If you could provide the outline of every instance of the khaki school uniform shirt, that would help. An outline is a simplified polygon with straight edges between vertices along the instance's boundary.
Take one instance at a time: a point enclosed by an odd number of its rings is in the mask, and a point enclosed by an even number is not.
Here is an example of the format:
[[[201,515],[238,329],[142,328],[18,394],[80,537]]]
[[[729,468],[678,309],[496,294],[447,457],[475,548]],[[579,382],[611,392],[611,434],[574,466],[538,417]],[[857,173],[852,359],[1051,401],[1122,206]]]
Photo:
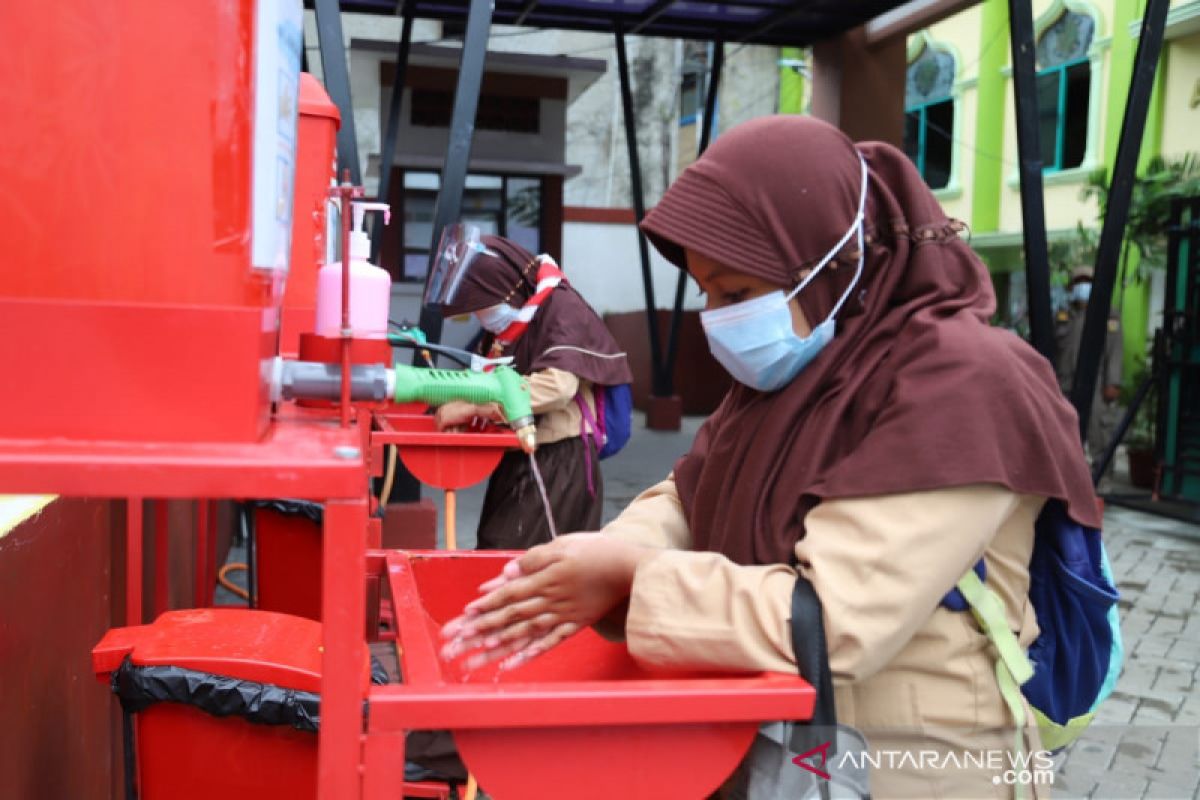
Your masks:
[[[823,501],[806,516],[807,536],[794,547],[798,565],[821,598],[839,722],[863,729],[873,750],[1012,750],[1014,724],[997,686],[994,651],[970,614],[940,607],[942,597],[981,556],[986,558],[988,584],[1003,600],[1009,625],[1026,648],[1039,632],[1027,595],[1034,523],[1045,499],[1015,494],[1002,486],[981,484],[940,490]],[[637,568],[624,630],[631,656],[647,667],[689,666],[719,669],[796,671],[790,628],[791,601],[796,572],[788,565],[741,566],[716,553],[690,551],[692,540],[672,477],[638,496],[603,533],[623,540],[663,550]],[[874,797],[1009,797],[1012,787],[993,781],[994,769],[912,769],[872,769]]]
[[[578,378],[574,373],[554,368],[535,371],[527,377],[531,393],[531,406],[536,419],[536,441],[539,446],[581,435],[582,414],[574,399],[577,394],[582,394],[589,407],[594,412],[591,382]]]

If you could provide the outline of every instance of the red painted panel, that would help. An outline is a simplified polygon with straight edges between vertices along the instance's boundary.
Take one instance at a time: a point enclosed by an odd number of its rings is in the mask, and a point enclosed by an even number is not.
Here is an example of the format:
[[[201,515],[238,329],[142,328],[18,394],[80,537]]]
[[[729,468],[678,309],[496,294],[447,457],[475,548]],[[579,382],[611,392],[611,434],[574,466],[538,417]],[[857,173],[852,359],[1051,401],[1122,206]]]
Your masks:
[[[249,268],[254,1],[238,0],[196,3],[57,1],[33,13],[25,3],[0,2],[0,74],[19,77],[0,88],[4,118],[22,123],[0,125],[0,159],[5,165],[5,191],[0,198],[0,215],[8,224],[4,255],[9,267],[0,272],[0,296],[234,305],[264,304],[268,285]]]
[[[122,602],[119,587],[123,566],[113,567],[114,544],[119,552],[124,529],[120,518],[113,524],[113,507],[124,503],[98,500],[60,499],[50,504],[40,515],[19,525],[0,541],[0,720],[4,720],[0,738],[0,772],[3,796],[17,798],[110,798],[119,750],[117,707],[106,687],[95,683],[89,652],[113,621],[114,604],[119,615]]]
[[[19,376],[20,391],[0,393],[0,438],[46,437],[93,440],[180,441],[253,441],[265,432],[268,421],[268,388],[260,362],[274,351],[274,331],[264,332],[263,310],[246,308],[151,307],[134,304],[70,303],[0,299],[0,362],[11,376]]]

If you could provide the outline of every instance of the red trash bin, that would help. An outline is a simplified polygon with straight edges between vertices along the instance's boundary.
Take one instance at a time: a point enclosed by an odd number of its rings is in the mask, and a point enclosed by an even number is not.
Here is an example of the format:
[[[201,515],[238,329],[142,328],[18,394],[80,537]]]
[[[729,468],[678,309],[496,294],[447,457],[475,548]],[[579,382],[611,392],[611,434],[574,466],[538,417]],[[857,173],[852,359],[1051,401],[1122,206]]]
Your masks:
[[[321,645],[321,623],[305,618],[251,609],[199,609],[165,612],[153,624],[112,629],[92,651],[94,671],[101,680],[110,680],[125,709],[133,712],[139,797],[143,800],[198,800],[276,797],[316,797]],[[364,663],[364,681],[370,667]]]
[[[255,556],[254,561],[256,576],[256,608],[304,617],[319,621],[321,617],[321,574],[323,505],[314,502],[290,500],[257,501],[252,504]]]

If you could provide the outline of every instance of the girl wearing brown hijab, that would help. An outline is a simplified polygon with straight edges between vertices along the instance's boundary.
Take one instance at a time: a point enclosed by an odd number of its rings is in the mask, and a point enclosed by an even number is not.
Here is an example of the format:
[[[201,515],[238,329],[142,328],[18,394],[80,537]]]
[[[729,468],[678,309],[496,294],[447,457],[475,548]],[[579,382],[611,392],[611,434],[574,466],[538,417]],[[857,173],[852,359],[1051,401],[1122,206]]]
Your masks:
[[[831,126],[807,117],[755,119],[728,132],[678,178],[641,227],[663,255],[696,279],[709,300],[702,319],[713,353],[738,380],[667,479],[643,493],[601,533],[571,535],[512,562],[444,632],[448,657],[474,650],[475,663],[504,657],[518,662],[553,646],[583,626],[622,615],[629,652],[647,666],[796,671],[789,621],[797,570],[811,581],[821,602],[839,721],[863,729],[873,750],[1000,751],[1011,749],[1013,722],[999,691],[989,642],[969,614],[948,611],[939,601],[982,556],[1012,630],[1026,647],[1038,633],[1027,595],[1035,519],[1048,498],[1061,499],[1076,522],[1098,528],[1100,521],[1072,410],[1059,393],[1051,366],[1016,336],[987,324],[996,304],[988,275],[903,153],[880,142],[856,145]],[[1012,793],[988,767],[933,769],[900,759],[873,770],[870,787],[875,797],[997,797]]]
[[[592,530],[600,524],[603,499],[603,485],[595,447],[581,436],[585,420],[581,403],[594,415],[593,386],[629,383],[632,379],[626,358],[597,314],[564,279],[540,302],[520,337],[508,343],[502,335],[536,291],[540,259],[515,243],[497,236],[482,237],[486,250],[475,257],[449,305],[441,307],[447,316],[474,313],[486,330],[479,351],[495,357],[512,356],[514,368],[528,379],[531,390],[531,406],[537,420],[537,459],[557,531]],[[551,540],[551,531],[527,454],[514,450],[503,457],[488,485],[477,533],[478,549],[527,549]],[[498,408],[454,401],[437,409],[438,428],[458,427],[477,417],[503,419]]]

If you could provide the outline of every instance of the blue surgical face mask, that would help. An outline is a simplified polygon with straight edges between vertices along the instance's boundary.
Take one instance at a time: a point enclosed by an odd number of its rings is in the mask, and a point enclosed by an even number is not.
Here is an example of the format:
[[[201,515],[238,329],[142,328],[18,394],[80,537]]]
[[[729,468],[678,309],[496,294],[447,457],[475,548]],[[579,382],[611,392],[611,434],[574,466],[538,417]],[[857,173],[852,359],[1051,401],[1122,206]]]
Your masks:
[[[499,334],[518,318],[519,310],[507,304],[503,303],[474,312],[482,327],[487,331],[493,334]]]
[[[1074,284],[1071,288],[1071,301],[1086,304],[1089,300],[1092,283],[1084,281]]]
[[[867,182],[867,166],[860,156],[862,175],[858,211],[850,227],[797,287],[787,294],[779,290],[749,300],[701,313],[701,321],[713,355],[739,383],[764,392],[776,391],[786,385],[833,340],[836,328],[836,315],[861,277],[865,258],[863,228]],[[795,334],[789,303],[833,258],[851,237],[857,235],[859,256],[854,277],[826,319],[815,327],[808,336],[802,337]]]

